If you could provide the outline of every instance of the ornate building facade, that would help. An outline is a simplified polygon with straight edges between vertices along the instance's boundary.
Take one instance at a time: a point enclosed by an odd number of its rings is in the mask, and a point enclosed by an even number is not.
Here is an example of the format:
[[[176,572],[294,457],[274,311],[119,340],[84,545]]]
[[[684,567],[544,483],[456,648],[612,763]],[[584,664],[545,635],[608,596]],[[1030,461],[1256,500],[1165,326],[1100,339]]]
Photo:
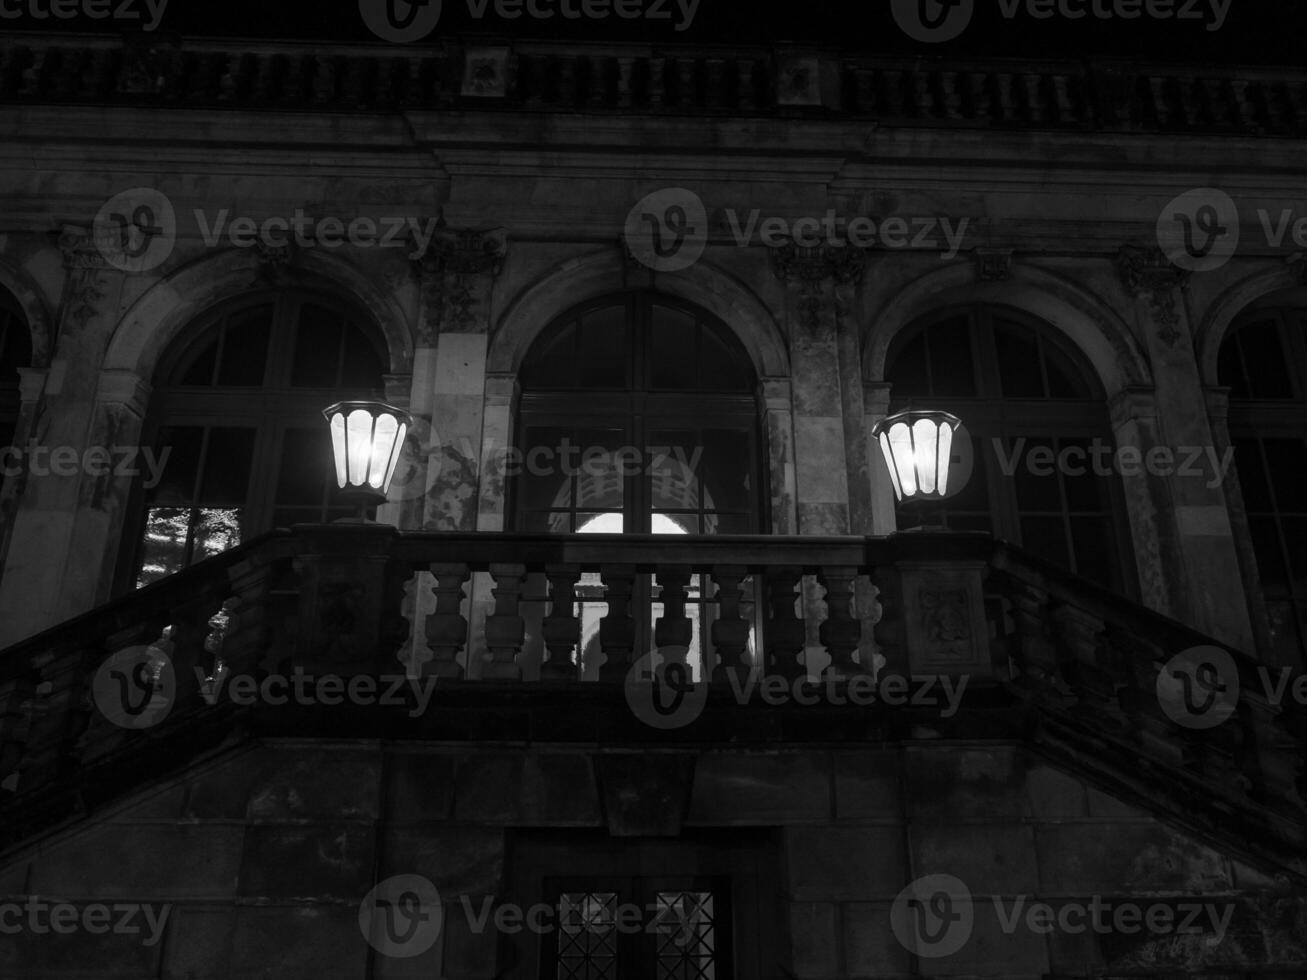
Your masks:
[[[517,977],[1300,976],[1307,965],[1300,684],[1307,626],[1307,340],[1301,156],[1307,75],[1111,63],[899,61],[825,49],[444,41],[426,48],[30,35],[0,44],[0,441],[10,446],[0,498],[0,763],[6,819],[0,902],[141,903],[169,911],[156,937],[11,931],[6,975],[132,977]],[[381,397],[414,421],[378,525],[342,525],[323,408],[335,400]],[[932,505],[899,505],[874,427],[907,407],[950,410],[968,430],[952,454],[957,490]],[[1161,694],[1177,659],[1214,648],[1231,702],[1221,725],[1189,724]],[[1069,928],[1056,912],[1091,903],[1213,910],[1201,929]],[[106,711],[106,664],[134,650],[169,704],[155,724]],[[294,676],[404,679],[402,704],[351,686],[347,704],[269,697],[267,680]],[[372,923],[381,887],[406,874],[420,880],[398,893],[444,921],[420,951]],[[652,650],[687,668],[690,716],[641,708]],[[534,931],[476,920],[485,899],[495,908],[549,906],[558,927]],[[967,915],[967,938],[952,950],[921,909],[943,897]],[[1039,901],[1055,911],[1048,931],[1010,913]],[[642,929],[618,929],[624,904],[643,909]],[[234,678],[251,677],[258,693],[236,701]],[[773,701],[750,682],[781,680]]]

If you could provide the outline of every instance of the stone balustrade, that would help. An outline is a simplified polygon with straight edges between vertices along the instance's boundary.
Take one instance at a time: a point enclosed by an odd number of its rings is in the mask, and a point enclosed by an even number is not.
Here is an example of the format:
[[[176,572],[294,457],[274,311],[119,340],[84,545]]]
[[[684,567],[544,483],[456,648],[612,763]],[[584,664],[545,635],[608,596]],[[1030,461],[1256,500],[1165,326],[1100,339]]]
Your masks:
[[[705,741],[883,741],[926,738],[1023,739],[1102,780],[1132,780],[1153,795],[1166,788],[1214,833],[1224,813],[1291,847],[1307,847],[1300,712],[1265,697],[1254,660],[1230,650],[1243,690],[1233,719],[1211,731],[1185,726],[1166,714],[1155,694],[1159,672],[1172,656],[1211,641],[1194,631],[980,533],[908,532],[885,538],[697,537],[400,532],[389,526],[337,524],[281,530],[194,566],[0,653],[0,774],[11,837],[108,798],[148,773],[159,774],[244,733],[548,741],[694,739]],[[240,705],[210,697],[215,678],[298,673],[342,678],[407,678],[432,684],[436,711],[416,719],[408,702],[362,710]],[[665,663],[687,663],[695,628],[702,628],[700,678],[708,693],[703,718],[671,735],[639,726],[622,698],[629,683],[650,682],[638,665],[654,649]],[[969,686],[957,712],[943,718],[906,699],[866,706],[773,707],[747,677],[839,690],[929,677],[967,679]],[[106,717],[101,698],[105,663],[135,649],[169,665],[174,681],[166,721],[138,729]],[[602,661],[582,662],[583,631]],[[603,617],[582,623],[584,605],[604,608]],[[533,641],[540,651],[536,670],[524,670]]]
[[[793,115],[808,110],[905,126],[934,125],[1110,131],[1211,132],[1290,137],[1307,132],[1307,75],[1299,71],[1201,69],[1104,61],[1089,65],[1076,61],[994,61],[941,65],[915,58],[855,57],[835,52],[742,47],[619,45],[536,42],[483,46],[472,40],[448,39],[424,51],[384,45],[321,46],[200,39],[25,36],[0,39],[0,102],[262,108],[286,111],[434,110],[510,106],[525,111]]]

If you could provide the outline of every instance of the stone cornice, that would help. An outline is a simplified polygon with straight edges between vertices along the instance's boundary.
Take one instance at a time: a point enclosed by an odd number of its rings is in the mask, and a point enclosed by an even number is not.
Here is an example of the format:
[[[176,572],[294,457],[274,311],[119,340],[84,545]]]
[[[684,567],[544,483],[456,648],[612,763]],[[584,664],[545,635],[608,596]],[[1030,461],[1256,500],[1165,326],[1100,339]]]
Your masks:
[[[1217,69],[1206,66],[1154,66],[1113,62],[1002,60],[944,62],[815,51],[803,58],[808,89],[796,93],[793,82],[795,51],[780,48],[617,45],[537,42],[495,46],[453,38],[420,50],[392,45],[262,43],[169,37],[122,39],[102,37],[34,34],[0,39],[0,102],[36,104],[132,104],[166,108],[232,108],[331,113],[503,107],[540,111],[773,116],[788,119],[850,117],[900,127],[965,126],[1053,130],[1235,134],[1253,136],[1307,136],[1307,72],[1277,69]],[[495,83],[469,84],[467,67],[495,59]]]

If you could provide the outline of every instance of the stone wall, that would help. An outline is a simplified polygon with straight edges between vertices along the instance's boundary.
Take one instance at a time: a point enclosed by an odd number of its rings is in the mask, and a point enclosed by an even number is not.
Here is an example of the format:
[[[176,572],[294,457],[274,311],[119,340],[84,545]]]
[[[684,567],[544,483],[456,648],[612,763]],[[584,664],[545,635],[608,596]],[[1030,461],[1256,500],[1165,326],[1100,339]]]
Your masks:
[[[1270,868],[1254,866],[1032,757],[1015,745],[917,744],[894,749],[691,750],[695,770],[682,813],[665,813],[686,837],[711,829],[768,828],[786,928],[780,963],[764,964],[765,976],[828,980],[929,976],[1031,978],[1113,975],[1289,978],[1307,969],[1307,902]],[[471,931],[458,899],[536,902],[541,896],[510,893],[512,836],[528,830],[623,832],[611,751],[560,745],[523,748],[275,740],[203,763],[118,807],[12,854],[0,866],[0,903],[24,902],[29,894],[79,905],[130,901],[172,906],[160,943],[146,947],[139,937],[16,933],[0,941],[0,967],[6,976],[51,980],[93,975],[101,979],[219,980],[421,977],[492,978],[508,965],[501,936]],[[1101,897],[1114,903],[1207,902],[1233,906],[1225,937],[1039,934],[1023,926],[1005,934],[990,897],[1061,905]],[[412,959],[391,959],[371,950],[358,927],[359,903],[376,882],[398,874],[422,874],[438,887],[446,907],[445,926],[431,951]],[[894,936],[890,909],[911,880],[937,873],[959,878],[975,896],[975,930],[959,952],[941,959],[914,958]]]

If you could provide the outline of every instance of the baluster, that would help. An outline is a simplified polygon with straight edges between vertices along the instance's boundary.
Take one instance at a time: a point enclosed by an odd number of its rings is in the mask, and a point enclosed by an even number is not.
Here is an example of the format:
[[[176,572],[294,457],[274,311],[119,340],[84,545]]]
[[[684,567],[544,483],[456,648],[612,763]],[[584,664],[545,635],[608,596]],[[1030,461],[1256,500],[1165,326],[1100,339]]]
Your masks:
[[[683,108],[692,106],[696,104],[696,97],[694,77],[695,59],[683,57],[676,59],[677,75],[677,105]]]
[[[741,614],[743,580],[748,576],[748,570],[742,566],[720,566],[713,569],[713,578],[718,584],[716,596],[719,608],[718,619],[712,624],[711,635],[716,656],[712,677],[715,683],[727,682],[732,676],[738,683],[746,679],[751,667],[745,662],[750,624]]]
[[[1007,594],[1012,604],[1012,616],[1016,634],[1012,654],[1020,670],[1022,683],[1037,689],[1050,688],[1060,679],[1055,647],[1048,634],[1046,623],[1048,595],[1041,589],[1017,580]]]
[[[649,83],[649,103],[651,108],[657,109],[663,106],[665,98],[665,59],[660,57],[651,57],[649,61],[650,76]]]
[[[276,570],[273,565],[259,562],[243,562],[228,569],[229,584],[234,596],[228,607],[228,623],[216,655],[232,674],[253,674],[273,645],[272,584]]]
[[[1125,721],[1117,706],[1116,680],[1104,666],[1100,653],[1102,636],[1105,626],[1102,620],[1070,605],[1062,605],[1053,610],[1051,616],[1061,654],[1062,673],[1071,684],[1078,702],[1074,710],[1100,723],[1108,722],[1115,727],[1124,727]]]
[[[550,587],[551,608],[543,623],[544,642],[550,657],[541,667],[542,678],[550,680],[577,680],[578,666],[574,656],[580,640],[581,624],[575,610],[575,587],[580,575],[580,567],[573,564],[551,564],[546,566],[546,574]]]
[[[495,584],[492,594],[495,600],[494,613],[485,619],[485,632],[487,651],[482,660],[481,678],[495,680],[521,680],[522,672],[516,658],[521,652],[525,636],[525,623],[519,612],[520,597],[524,587],[526,572],[525,566],[520,564],[491,564],[490,569]]]
[[[197,670],[207,675],[208,657],[205,644],[211,630],[209,621],[221,607],[221,597],[210,592],[172,609],[172,628],[169,635],[171,648],[168,652],[175,672],[176,695],[174,710],[193,705],[200,690],[201,683]]]
[[[766,579],[767,600],[769,609],[766,631],[767,664],[765,673],[777,675],[792,681],[804,675],[806,671],[797,659],[806,642],[805,623],[795,614],[796,588],[802,577],[801,569],[794,567],[783,567],[769,570]]]
[[[819,629],[819,636],[831,659],[822,675],[835,680],[846,680],[856,674],[869,673],[867,666],[853,661],[853,653],[858,649],[861,638],[862,624],[852,613],[852,587],[857,574],[857,568],[845,566],[823,568],[819,580],[826,590],[825,600],[828,607],[828,616]]]
[[[602,651],[606,658],[600,669],[600,680],[623,682],[634,660],[635,621],[631,613],[631,607],[636,570],[634,565],[605,565],[602,570],[607,612],[600,622],[599,632]]]
[[[18,677],[0,683],[0,799],[20,788],[21,768],[32,725],[31,721],[36,695],[36,687],[31,677]]]
[[[724,59],[716,58],[710,58],[706,60],[707,76],[707,105],[712,108],[725,107],[728,103],[728,95],[725,80],[725,74],[726,64]]]
[[[654,641],[663,665],[675,663],[685,664],[693,637],[693,624],[686,613],[687,597],[687,588],[691,575],[689,569],[683,566],[660,566],[657,571],[657,582],[660,588],[660,600],[663,606],[663,614],[655,624]]]
[[[460,612],[465,595],[464,585],[470,577],[470,566],[465,563],[436,563],[428,567],[436,583],[430,587],[436,598],[436,609],[426,617],[425,631],[428,645],[433,655],[424,675],[442,678],[457,679],[463,677],[463,667],[457,663],[457,656],[467,641],[468,621]]]
[[[618,106],[624,108],[629,108],[632,104],[633,98],[631,84],[635,59],[629,56],[622,56],[617,59],[618,69]]]
[[[738,99],[739,109],[743,111],[752,111],[756,108],[754,75],[755,69],[755,59],[742,56],[737,62]]]
[[[876,600],[880,608],[880,615],[874,627],[874,638],[881,654],[885,659],[884,672],[906,677],[911,675],[909,656],[906,646],[906,625],[904,613],[902,575],[895,565],[884,565],[874,568],[872,577],[877,593]]]

